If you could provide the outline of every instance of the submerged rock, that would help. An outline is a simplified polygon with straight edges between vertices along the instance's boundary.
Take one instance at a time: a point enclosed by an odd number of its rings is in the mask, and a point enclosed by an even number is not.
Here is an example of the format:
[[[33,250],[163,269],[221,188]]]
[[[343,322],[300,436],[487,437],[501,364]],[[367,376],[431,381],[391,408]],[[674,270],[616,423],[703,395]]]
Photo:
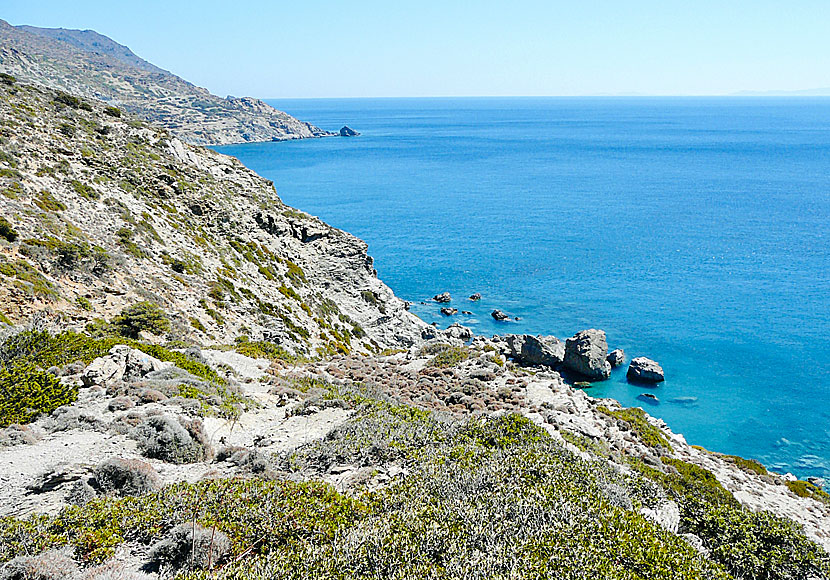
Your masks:
[[[474,293],[468,298],[472,301],[477,301],[481,300],[482,297],[480,293]]]
[[[654,395],[650,393],[640,393],[642,394],[638,395],[637,399],[645,401],[652,404],[655,404],[659,402],[659,399]]]
[[[450,316],[454,315],[458,313],[458,311],[456,308],[446,307],[442,307],[440,310],[441,314],[446,316]]]
[[[560,340],[553,336],[513,335],[507,335],[506,341],[510,349],[510,355],[519,365],[557,367],[562,364],[564,356],[565,346]]]
[[[597,329],[587,329],[579,332],[565,342],[565,346],[563,364],[567,369],[592,380],[604,380],[610,378],[611,364],[606,360],[607,354],[607,344],[605,332]]]
[[[433,301],[440,303],[448,303],[452,300],[450,293],[448,292],[443,292],[443,293],[436,295],[433,297]]]
[[[627,371],[627,379],[632,382],[647,383],[657,383],[665,380],[663,368],[658,363],[645,357],[637,357],[632,360]]]
[[[610,364],[612,368],[617,368],[625,363],[625,352],[621,349],[615,349],[608,354],[607,359]]]
[[[341,128],[339,132],[340,136],[347,137],[351,137],[358,136],[361,134],[347,126],[345,126]]]
[[[492,317],[496,320],[501,321],[508,320],[510,317],[502,311],[498,309],[495,309],[491,314]]]

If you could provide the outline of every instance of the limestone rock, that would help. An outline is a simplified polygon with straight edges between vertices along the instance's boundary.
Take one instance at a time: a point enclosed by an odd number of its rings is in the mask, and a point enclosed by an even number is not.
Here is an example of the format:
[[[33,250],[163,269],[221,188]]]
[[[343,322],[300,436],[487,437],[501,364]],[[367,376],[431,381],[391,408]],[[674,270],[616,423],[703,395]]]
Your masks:
[[[458,311],[456,308],[446,307],[442,307],[440,310],[441,314],[445,316],[452,316],[458,313]]]
[[[561,365],[564,358],[565,346],[560,340],[553,336],[513,335],[507,335],[506,340],[510,350],[510,355],[519,365],[557,367]]]
[[[85,370],[81,377],[83,384],[88,387],[95,385],[106,386],[120,380],[140,378],[152,372],[161,370],[170,367],[172,363],[165,363],[137,349],[132,348],[126,345],[115,345],[106,356],[95,359]]]
[[[587,329],[579,332],[566,341],[563,364],[569,370],[593,380],[604,380],[610,378],[611,364],[606,360],[607,354],[607,344],[605,332],[597,329]]]
[[[474,293],[468,298],[472,301],[480,301],[482,297],[480,293]]]
[[[451,296],[449,292],[444,292],[442,293],[437,295],[433,297],[433,301],[440,303],[449,303],[451,300]]]
[[[345,126],[341,128],[339,132],[340,136],[347,137],[351,137],[358,136],[361,134],[347,126]]]
[[[661,366],[656,362],[645,357],[637,357],[632,360],[627,371],[627,379],[632,382],[649,383],[657,383],[665,380],[664,372]]]
[[[625,354],[623,349],[615,349],[608,354],[607,359],[610,364],[612,368],[617,368],[625,363]]]
[[[454,323],[447,328],[444,332],[446,336],[464,341],[472,340],[473,336],[473,331],[469,328],[462,325],[458,323]]]

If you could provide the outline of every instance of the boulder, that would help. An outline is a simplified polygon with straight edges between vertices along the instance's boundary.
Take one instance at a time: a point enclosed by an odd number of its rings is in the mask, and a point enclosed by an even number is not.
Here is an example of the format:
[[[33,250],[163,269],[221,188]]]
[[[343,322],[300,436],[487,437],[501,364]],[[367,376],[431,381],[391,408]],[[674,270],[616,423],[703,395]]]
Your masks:
[[[566,341],[564,353],[563,364],[567,369],[592,380],[605,380],[610,377],[611,365],[606,359],[607,355],[607,344],[605,332],[597,329],[587,329],[579,332]]]
[[[513,335],[507,335],[506,340],[510,350],[510,355],[519,365],[557,367],[561,365],[564,358],[565,346],[560,340],[553,336]]]
[[[458,313],[458,311],[456,308],[446,307],[442,307],[440,310],[441,314],[445,316],[450,316],[454,315]]]
[[[463,341],[467,341],[473,339],[473,331],[469,328],[462,325],[458,323],[454,323],[447,328],[443,333],[451,338],[455,338]]]
[[[608,354],[607,359],[610,364],[612,368],[617,368],[625,363],[625,352],[621,349],[615,349]]]
[[[151,372],[158,371],[173,365],[170,363],[165,363],[137,349],[132,348],[126,345],[115,345],[105,356],[95,359],[85,370],[81,377],[83,384],[88,387],[96,385],[105,386],[124,379],[133,379],[143,377]]]
[[[632,360],[627,371],[627,379],[632,382],[647,383],[657,383],[665,380],[663,368],[658,363],[645,357],[637,357]]]
[[[443,293],[436,295],[433,297],[433,301],[440,303],[449,303],[451,300],[451,296],[449,292],[443,292]]]
[[[477,301],[481,300],[482,297],[480,293],[474,293],[468,298],[472,301]]]
[[[359,136],[361,134],[347,126],[345,126],[341,128],[339,132],[340,136],[349,137]]]
[[[500,321],[508,320],[509,316],[502,311],[498,309],[495,309],[491,314],[491,315],[495,320]]]

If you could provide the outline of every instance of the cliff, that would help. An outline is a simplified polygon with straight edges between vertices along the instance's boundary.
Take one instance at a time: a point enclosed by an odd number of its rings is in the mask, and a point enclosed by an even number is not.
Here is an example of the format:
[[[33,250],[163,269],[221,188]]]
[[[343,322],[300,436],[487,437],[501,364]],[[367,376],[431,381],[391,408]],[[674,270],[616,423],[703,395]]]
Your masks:
[[[40,310],[58,314],[76,329],[95,321],[108,321],[139,300],[159,306],[170,316],[170,337],[188,338],[200,343],[229,341],[243,335],[255,340],[266,339],[298,355],[379,350],[418,343],[423,325],[376,276],[365,243],[281,202],[272,184],[233,159],[181,141],[170,133],[102,103],[8,81],[0,84],[0,214],[16,236],[3,238],[0,253],[0,311],[5,318],[20,323]]]
[[[15,27],[0,19],[0,70],[23,81],[106,102],[130,112],[144,120],[159,124],[187,143],[206,145],[215,145],[244,142],[275,141],[326,136],[335,134],[298,120],[254,98],[219,97],[143,60],[126,47],[107,37],[90,30],[47,29],[28,26]]]

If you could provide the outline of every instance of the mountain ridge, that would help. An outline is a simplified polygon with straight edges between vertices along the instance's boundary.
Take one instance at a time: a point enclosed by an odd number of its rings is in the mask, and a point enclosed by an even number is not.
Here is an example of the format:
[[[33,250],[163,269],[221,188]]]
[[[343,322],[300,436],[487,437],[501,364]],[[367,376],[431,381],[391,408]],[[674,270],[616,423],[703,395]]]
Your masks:
[[[24,82],[64,91],[76,95],[103,101],[124,109],[147,121],[161,125],[186,142],[199,145],[216,145],[250,142],[276,141],[329,136],[333,133],[299,120],[253,97],[220,97],[140,58],[127,47],[105,36],[91,30],[49,29],[26,26],[13,26],[0,19],[0,70]]]

